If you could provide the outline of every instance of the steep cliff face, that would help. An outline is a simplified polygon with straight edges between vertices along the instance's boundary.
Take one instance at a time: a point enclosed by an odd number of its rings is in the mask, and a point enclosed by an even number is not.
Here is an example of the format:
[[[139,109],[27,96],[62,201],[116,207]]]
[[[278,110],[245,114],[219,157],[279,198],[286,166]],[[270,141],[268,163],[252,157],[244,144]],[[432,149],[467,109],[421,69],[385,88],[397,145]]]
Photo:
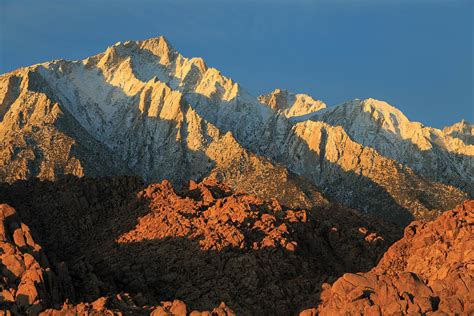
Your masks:
[[[379,123],[394,116],[401,117],[399,111],[387,105],[383,120],[339,112],[342,107],[324,109],[324,104],[307,96],[279,90],[260,98],[263,104],[246,92],[241,86],[206,64],[201,58],[184,58],[162,37],[147,40],[118,43],[99,54],[80,61],[59,60],[20,69],[0,76],[0,180],[9,182],[29,178],[54,179],[66,173],[79,176],[136,175],[147,181],[169,180],[180,187],[190,179],[216,178],[230,185],[235,189],[253,192],[264,198],[274,197],[290,207],[309,207],[326,203],[320,192],[326,193],[329,198],[368,212],[372,212],[405,224],[413,217],[429,217],[460,202],[472,193],[469,179],[472,175],[472,145],[465,145],[462,139],[438,133],[435,129],[422,128],[410,133],[413,123],[400,131],[393,125],[382,129]],[[398,133],[383,145],[382,139],[392,132]],[[380,108],[367,101],[367,107]]]
[[[443,210],[452,207],[452,202],[466,200],[466,195],[459,190],[452,187],[429,181],[415,173],[412,169],[380,154],[375,150],[352,140],[341,126],[332,126],[324,122],[304,121],[294,125],[293,130],[294,134],[287,139],[289,168],[299,174],[303,174],[321,187],[328,196],[358,209],[368,211],[375,208],[382,217],[408,224],[414,216],[418,218],[433,218],[439,214],[432,209]],[[440,196],[450,196],[454,200],[446,200]]]
[[[472,266],[474,258],[474,201],[471,200],[443,214],[434,221],[426,223],[415,221],[405,229],[405,236],[389,248],[377,266],[367,273],[345,274],[331,286],[327,284],[323,285],[322,302],[317,309],[307,310],[299,315],[313,315],[317,312],[322,315],[368,314],[373,315],[412,314],[437,314],[442,313],[471,315],[474,311],[472,296],[472,289],[474,285],[474,278]]]

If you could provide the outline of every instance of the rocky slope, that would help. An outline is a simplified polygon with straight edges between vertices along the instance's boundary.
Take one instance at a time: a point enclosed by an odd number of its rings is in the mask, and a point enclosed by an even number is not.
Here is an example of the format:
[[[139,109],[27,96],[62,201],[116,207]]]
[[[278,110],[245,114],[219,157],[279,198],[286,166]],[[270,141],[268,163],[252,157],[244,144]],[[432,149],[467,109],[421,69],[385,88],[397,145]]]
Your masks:
[[[461,122],[442,130],[424,126],[418,122],[412,122],[399,110],[385,102],[372,99],[354,100],[304,117],[305,120],[323,121],[329,124],[342,127],[352,139],[362,145],[375,149],[378,153],[408,166],[416,172],[430,179],[459,187],[467,192],[472,196],[474,192],[473,182],[474,166],[474,147],[472,143],[473,129],[469,123]]]
[[[474,313],[474,303],[472,289],[474,286],[474,201],[471,200],[443,214],[434,221],[426,223],[415,221],[406,228],[404,237],[390,247],[376,267],[367,273],[345,274],[332,285],[325,284],[321,296],[322,302],[317,308],[304,311],[299,315],[344,315],[351,314],[379,315],[410,314],[432,315],[444,314],[469,315]]]
[[[0,201],[7,202],[16,209],[2,203],[0,207],[0,258],[2,273],[0,288],[0,308],[16,313],[63,315],[70,313],[108,314],[195,315],[236,315],[259,314],[292,315],[304,310],[300,315],[387,314],[426,314],[445,313],[468,314],[474,312],[471,289],[473,285],[474,201],[469,201],[443,214],[432,222],[415,221],[406,228],[404,237],[386,250],[398,236],[398,232],[385,223],[342,207],[331,206],[310,211],[284,208],[275,200],[266,202],[253,195],[232,192],[231,188],[213,180],[197,183],[191,181],[185,189],[177,192],[167,180],[158,184],[144,185],[139,179],[131,177],[95,179],[68,177],[54,182],[31,180],[0,186]],[[372,268],[385,251],[382,259]]]
[[[136,314],[167,315],[171,313],[177,315],[185,315],[189,312],[193,315],[200,315],[200,311],[190,311],[184,302],[177,300],[168,302],[164,301],[158,306],[137,306],[129,294],[123,293],[101,297],[90,303],[81,303],[74,305],[65,301],[69,300],[75,301],[75,290],[72,279],[65,262],[58,262],[54,254],[48,259],[43,248],[35,241],[29,228],[21,219],[17,212],[7,204],[0,204],[0,247],[1,251],[0,258],[2,276],[0,286],[0,306],[2,315],[19,315],[23,314],[32,315],[66,315],[73,314],[106,315]],[[222,302],[218,307],[209,312],[220,315],[236,315]],[[94,277],[91,273],[88,277]]]
[[[402,224],[408,223],[413,217],[430,218],[472,195],[472,148],[457,137],[445,136],[426,141],[437,146],[435,150],[414,151],[415,156],[404,155],[411,149],[402,132],[389,139],[390,149],[376,146],[379,138],[386,134],[385,129],[373,127],[374,120],[354,120],[362,134],[354,133],[350,126],[337,126],[339,121],[321,113],[337,113],[333,108],[320,109],[325,105],[305,95],[295,95],[279,90],[261,99],[264,105],[245,91],[241,86],[206,64],[199,58],[184,58],[164,38],[160,37],[147,40],[118,43],[99,54],[80,61],[59,60],[19,69],[0,77],[0,180],[9,182],[35,177],[52,180],[63,174],[90,176],[135,175],[147,181],[160,181],[166,178],[179,187],[191,179],[215,178],[237,190],[252,192],[265,199],[275,197],[286,206],[308,208],[327,203],[321,192],[330,199]]]
[[[14,228],[20,226],[29,244],[30,233],[43,248],[44,255],[65,266],[59,280],[66,280],[69,287],[58,287],[59,281],[45,288],[61,293],[50,300],[28,293],[23,301],[18,299],[17,281],[9,281],[2,287],[12,294],[7,303],[23,311],[28,309],[43,310],[49,315],[85,311],[101,313],[119,311],[135,314],[155,311],[157,315],[163,315],[163,310],[213,311],[218,315],[232,315],[230,309],[239,315],[256,314],[288,315],[310,306],[319,296],[322,282],[331,282],[344,272],[367,271],[398,236],[398,232],[382,222],[342,207],[332,206],[311,211],[287,209],[275,201],[265,201],[253,195],[234,193],[227,186],[212,180],[199,183],[191,182],[183,191],[176,191],[168,181],[146,186],[136,178],[103,178],[98,179],[67,177],[53,182],[33,180],[0,186],[0,200],[16,208],[16,225],[9,227],[7,241],[16,244],[19,259],[26,261],[25,251],[34,251],[27,247],[23,249],[19,231]],[[2,254],[2,265],[11,267],[10,261]],[[39,270],[47,272],[48,266],[41,260]],[[41,281],[35,288],[43,286]]]

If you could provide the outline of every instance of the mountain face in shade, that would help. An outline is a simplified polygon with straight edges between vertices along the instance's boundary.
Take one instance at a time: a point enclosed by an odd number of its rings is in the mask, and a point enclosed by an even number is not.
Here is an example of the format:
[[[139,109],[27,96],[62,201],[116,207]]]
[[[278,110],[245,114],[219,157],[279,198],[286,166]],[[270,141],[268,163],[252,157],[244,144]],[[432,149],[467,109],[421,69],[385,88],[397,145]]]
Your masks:
[[[291,207],[312,207],[333,201],[401,223],[408,223],[413,217],[430,218],[472,196],[473,157],[472,130],[455,126],[448,131],[442,131],[411,122],[398,110],[383,102],[370,99],[363,101],[356,100],[336,107],[325,108],[325,104],[308,96],[278,90],[257,99],[249,94],[238,84],[208,65],[200,58],[185,58],[162,37],[146,40],[118,43],[99,54],[80,61],[57,60],[19,69],[0,76],[0,180],[8,182],[36,177],[51,180],[63,175],[98,176],[133,175],[148,181],[169,180],[180,187],[190,179],[216,178],[234,189],[254,193],[265,199],[272,197]]]

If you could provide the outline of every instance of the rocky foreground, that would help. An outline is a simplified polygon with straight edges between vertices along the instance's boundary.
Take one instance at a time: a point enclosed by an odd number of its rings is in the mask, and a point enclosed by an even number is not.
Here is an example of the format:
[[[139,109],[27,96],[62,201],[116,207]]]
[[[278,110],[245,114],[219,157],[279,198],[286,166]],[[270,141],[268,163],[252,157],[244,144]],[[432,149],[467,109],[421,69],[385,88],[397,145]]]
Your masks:
[[[146,186],[133,177],[92,179],[69,177],[54,182],[26,181],[0,186],[0,202],[9,203],[0,205],[0,255],[2,274],[0,281],[0,308],[14,314],[68,315],[72,313],[84,314],[223,315],[271,315],[311,314],[332,315],[341,313],[390,314],[397,313],[472,312],[473,249],[474,201],[468,202],[428,223],[414,222],[406,228],[404,237],[386,250],[399,236],[397,231],[384,223],[351,210],[334,205],[310,211],[288,209],[275,201],[264,201],[253,195],[235,193],[223,184],[210,180],[200,183],[190,182],[188,186],[178,191],[167,181]],[[370,271],[384,253],[383,259]]]
[[[287,209],[275,201],[266,202],[252,195],[234,193],[227,187],[217,182],[191,183],[183,190],[177,192],[168,181],[145,186],[135,178],[86,179],[72,177],[53,182],[25,181],[0,187],[0,200],[14,207],[2,206],[4,231],[2,245],[3,283],[2,306],[15,312],[39,312],[49,308],[71,310],[104,309],[135,313],[148,313],[160,306],[168,311],[172,308],[175,298],[186,302],[188,310],[228,310],[228,305],[236,314],[295,314],[318,301],[322,282],[332,282],[346,271],[368,271],[399,234],[383,223],[341,207],[323,208],[313,211]],[[174,308],[182,310],[184,306],[178,302]]]
[[[417,315],[448,315],[472,315],[474,311],[474,245],[474,201],[469,201],[444,214],[434,221],[426,223],[416,221],[407,227],[403,238],[390,247],[376,267],[366,273],[346,273],[332,285],[324,284],[321,296],[322,303],[316,308],[304,311],[301,315],[361,315],[400,315],[404,314]]]

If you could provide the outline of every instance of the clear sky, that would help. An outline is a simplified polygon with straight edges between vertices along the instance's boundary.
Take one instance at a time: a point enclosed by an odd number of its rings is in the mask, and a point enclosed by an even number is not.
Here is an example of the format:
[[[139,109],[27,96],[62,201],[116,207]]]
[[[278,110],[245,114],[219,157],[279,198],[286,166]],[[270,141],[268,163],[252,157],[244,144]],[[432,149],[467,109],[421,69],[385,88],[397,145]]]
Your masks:
[[[114,42],[165,35],[176,49],[186,57],[202,56],[207,63],[238,82],[252,94],[257,95],[279,88],[310,94],[331,106],[350,99],[371,97],[384,100],[399,108],[411,119],[437,127],[453,123],[461,119],[474,120],[473,79],[473,1],[467,0],[330,0],[298,1],[190,0],[186,1],[92,0],[70,1],[0,0],[0,72],[4,73],[19,67],[59,58],[80,59],[102,51]]]

